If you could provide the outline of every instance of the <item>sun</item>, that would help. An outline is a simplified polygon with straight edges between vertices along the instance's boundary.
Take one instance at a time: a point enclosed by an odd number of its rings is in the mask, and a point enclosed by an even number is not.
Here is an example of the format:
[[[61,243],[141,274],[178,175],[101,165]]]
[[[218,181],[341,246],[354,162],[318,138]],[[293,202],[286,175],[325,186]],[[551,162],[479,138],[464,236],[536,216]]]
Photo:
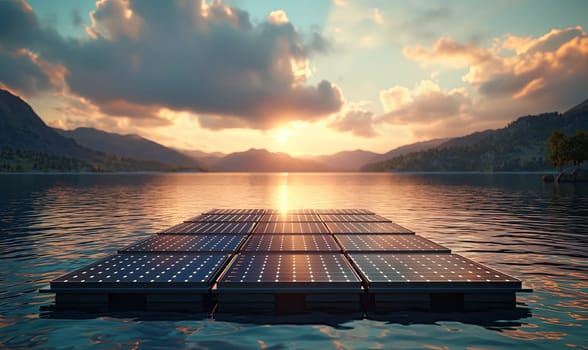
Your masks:
[[[272,136],[276,142],[282,145],[286,144],[286,143],[290,137],[294,134],[292,131],[285,129],[276,129],[272,134]]]

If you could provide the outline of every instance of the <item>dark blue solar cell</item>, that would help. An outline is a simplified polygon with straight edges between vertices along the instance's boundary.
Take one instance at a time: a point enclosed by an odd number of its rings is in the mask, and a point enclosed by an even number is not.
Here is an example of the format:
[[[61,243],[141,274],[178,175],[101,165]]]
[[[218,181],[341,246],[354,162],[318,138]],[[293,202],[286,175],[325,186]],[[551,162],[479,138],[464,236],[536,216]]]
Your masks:
[[[290,252],[323,252],[327,251],[338,252],[341,250],[340,248],[331,235],[319,234],[321,235],[309,235],[296,234],[292,235],[251,235],[241,250],[243,251]]]
[[[415,233],[397,224],[390,222],[327,222],[326,224],[332,234],[412,234]]]
[[[520,289],[521,285],[520,280],[455,254],[393,254],[389,253],[375,254],[349,253],[350,257],[368,282],[369,288],[394,288],[405,287],[422,288],[440,286],[446,286],[466,288],[513,288]]]
[[[229,255],[225,254],[142,254],[124,254],[114,255],[83,268],[61,277],[51,282],[52,289],[82,288],[149,288],[153,287],[162,288],[192,288],[199,289],[206,288],[210,285]]]
[[[374,234],[370,235],[364,234],[336,234],[335,236],[345,250],[349,252],[353,251],[374,252],[399,252],[401,253],[414,252],[450,253],[449,249],[435,243],[419,235],[405,234]]]
[[[352,288],[356,290],[360,288],[360,279],[342,254],[282,254],[244,253],[237,256],[219,279],[218,290],[234,288],[263,288],[269,291],[273,288],[302,288],[306,289],[321,288]]]
[[[329,233],[326,227],[323,223],[317,222],[277,222],[265,223],[259,222],[254,231],[255,234],[327,234]]]
[[[134,252],[234,252],[244,240],[246,236],[242,235],[227,235],[217,234],[215,235],[160,235],[154,236],[148,239],[132,245],[119,251],[123,253]]]
[[[250,222],[244,223],[235,223],[229,222],[225,223],[209,222],[204,222],[200,223],[182,223],[161,232],[164,234],[238,234],[245,235],[250,233],[255,223]]]

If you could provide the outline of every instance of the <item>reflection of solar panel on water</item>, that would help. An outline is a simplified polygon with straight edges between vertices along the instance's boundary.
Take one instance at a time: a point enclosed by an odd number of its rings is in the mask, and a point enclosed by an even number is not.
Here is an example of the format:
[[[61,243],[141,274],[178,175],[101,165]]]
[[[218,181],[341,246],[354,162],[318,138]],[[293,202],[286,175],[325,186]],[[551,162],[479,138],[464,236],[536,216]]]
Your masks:
[[[51,281],[49,292],[56,292],[56,308],[82,308],[96,310],[167,310],[192,311],[299,312],[308,310],[381,312],[407,309],[442,310],[472,310],[516,307],[516,292],[524,291],[519,280],[456,254],[449,249],[427,239],[385,218],[365,209],[300,209],[285,211],[274,209],[214,209],[164,230],[158,234],[119,250],[116,254]]]

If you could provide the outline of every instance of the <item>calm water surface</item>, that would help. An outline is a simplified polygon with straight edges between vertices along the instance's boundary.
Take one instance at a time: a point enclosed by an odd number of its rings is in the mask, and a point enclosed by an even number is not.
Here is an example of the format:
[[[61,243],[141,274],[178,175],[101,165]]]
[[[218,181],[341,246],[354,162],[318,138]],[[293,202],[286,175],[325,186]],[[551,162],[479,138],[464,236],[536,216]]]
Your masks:
[[[588,185],[542,184],[539,175],[497,175],[469,174],[455,175],[329,174],[125,174],[119,175],[0,175],[0,348],[104,348],[289,349],[362,349],[366,348],[483,349],[521,348],[538,349],[588,349]],[[518,295],[518,308],[512,312],[450,313],[396,313],[388,315],[330,315],[316,314],[288,317],[225,315],[211,319],[201,315],[163,314],[66,314],[52,312],[53,295],[38,293],[50,280],[112,253],[122,247],[196,214],[215,207],[308,208],[353,207],[373,210],[465,256],[520,278],[534,293]]]

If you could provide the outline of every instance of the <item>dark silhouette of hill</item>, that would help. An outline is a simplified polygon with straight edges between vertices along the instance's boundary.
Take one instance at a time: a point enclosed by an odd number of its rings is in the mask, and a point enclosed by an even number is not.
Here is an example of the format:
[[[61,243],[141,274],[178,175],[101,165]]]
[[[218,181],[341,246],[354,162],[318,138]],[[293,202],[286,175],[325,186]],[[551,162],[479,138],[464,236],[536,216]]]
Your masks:
[[[375,160],[380,154],[359,149],[352,151],[343,151],[328,155],[312,156],[303,157],[306,159],[321,163],[335,171],[358,171],[360,167]]]
[[[74,130],[66,130],[54,129],[63,136],[73,139],[79,144],[90,149],[127,158],[157,162],[170,165],[191,166],[199,166],[197,161],[177,151],[137,135],[123,135],[107,132],[92,128],[78,128]]]
[[[445,138],[443,139],[436,139],[425,141],[419,142],[398,147],[376,157],[373,162],[377,162],[386,160],[395,157],[400,156],[411,153],[425,150],[435,148],[451,139]]]
[[[174,166],[153,161],[139,160],[100,152],[81,146],[74,140],[61,135],[56,131],[45,124],[42,120],[25,101],[5,90],[0,90],[0,171],[145,171],[159,171],[180,170],[182,165]]]
[[[207,152],[196,150],[176,150],[179,152],[193,159],[203,167],[209,169],[213,168],[217,162],[227,155],[227,154],[219,152]]]
[[[521,117],[501,129],[478,132],[465,136],[451,139],[432,149],[402,155],[380,162],[369,164],[363,167],[363,171],[538,171],[552,168],[547,162],[547,140],[552,130],[562,130],[565,134],[570,134],[580,129],[588,130],[588,101],[586,101],[562,114],[555,112]]]
[[[295,158],[285,153],[276,153],[270,152],[264,149],[249,149],[248,151],[232,153],[224,157],[213,166],[212,170],[225,171],[260,172],[314,172],[329,171],[328,167],[322,164],[312,161]]]
[[[4,148],[9,147],[13,149],[44,153],[81,159],[89,157],[92,152],[79,146],[75,141],[64,137],[59,134],[44,123],[27,103],[20,98],[4,90],[0,90],[0,148]]]

